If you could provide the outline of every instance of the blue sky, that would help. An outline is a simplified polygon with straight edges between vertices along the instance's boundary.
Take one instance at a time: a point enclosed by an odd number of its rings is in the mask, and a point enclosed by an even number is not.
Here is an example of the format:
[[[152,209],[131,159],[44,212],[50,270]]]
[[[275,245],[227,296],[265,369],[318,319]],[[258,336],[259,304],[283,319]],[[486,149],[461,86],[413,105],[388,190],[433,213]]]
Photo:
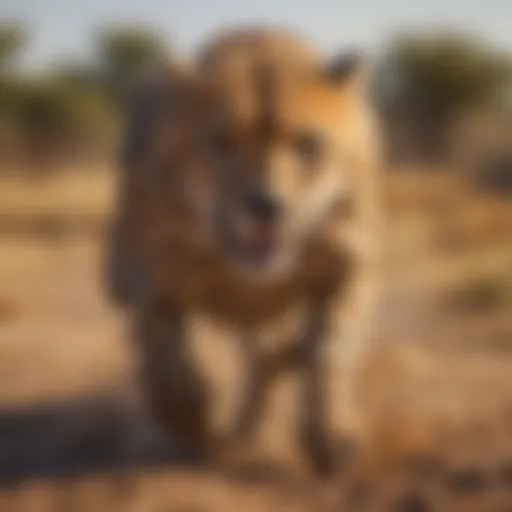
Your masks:
[[[30,66],[39,67],[56,57],[79,56],[87,55],[90,50],[88,36],[92,28],[99,23],[111,21],[126,21],[151,24],[168,34],[169,38],[178,49],[188,51],[194,48],[203,37],[216,28],[236,22],[261,22],[284,23],[300,29],[329,52],[348,44],[357,44],[374,47],[396,28],[435,25],[450,26],[477,31],[498,45],[512,49],[512,31],[509,26],[512,15],[512,0],[429,0],[422,2],[415,0],[354,0],[350,2],[335,0],[86,0],[0,0],[0,18],[16,18],[28,22],[34,33],[31,50],[26,59]]]

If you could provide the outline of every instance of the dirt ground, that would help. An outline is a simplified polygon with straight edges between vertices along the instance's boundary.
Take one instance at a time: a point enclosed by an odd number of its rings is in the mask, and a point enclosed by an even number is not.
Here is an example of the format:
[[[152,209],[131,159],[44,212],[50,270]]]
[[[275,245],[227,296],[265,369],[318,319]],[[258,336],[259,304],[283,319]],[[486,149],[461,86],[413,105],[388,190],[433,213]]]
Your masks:
[[[39,183],[4,179],[0,184],[0,511],[134,511],[208,512],[213,511],[456,511],[512,511],[512,206],[510,199],[476,195],[443,174],[395,173],[386,182],[387,240],[386,296],[382,306],[382,328],[363,375],[360,399],[371,427],[371,451],[330,482],[318,482],[306,474],[287,443],[290,433],[289,406],[295,389],[293,378],[282,383],[252,456],[241,465],[208,466],[189,459],[177,443],[162,437],[151,424],[133,390],[134,361],[122,316],[110,307],[101,289],[101,260],[104,222],[108,215],[112,190],[110,175],[103,173],[84,175],[72,172]],[[205,365],[219,383],[220,409],[233,398],[242,381],[233,351],[221,332],[210,332],[209,326],[199,326],[198,334],[205,349]]]

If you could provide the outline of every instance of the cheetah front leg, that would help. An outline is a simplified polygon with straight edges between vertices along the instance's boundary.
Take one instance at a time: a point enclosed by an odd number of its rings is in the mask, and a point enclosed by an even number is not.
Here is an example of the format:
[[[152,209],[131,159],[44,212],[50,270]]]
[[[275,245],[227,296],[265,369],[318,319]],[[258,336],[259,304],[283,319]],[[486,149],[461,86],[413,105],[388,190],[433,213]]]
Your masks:
[[[264,415],[264,411],[268,402],[270,392],[278,379],[297,367],[300,363],[301,359],[300,351],[301,347],[296,343],[289,342],[284,346],[265,352],[252,340],[244,344],[245,364],[247,379],[242,401],[235,420],[232,435],[235,440],[244,442],[251,439]]]
[[[144,398],[151,414],[160,426],[167,432],[175,436],[192,448],[201,452],[207,448],[208,434],[208,410],[209,398],[206,385],[195,363],[187,338],[185,316],[182,312],[164,302],[152,301],[143,308],[137,322],[135,336],[139,354],[140,368],[139,376]]]
[[[300,394],[299,441],[308,461],[315,471],[323,474],[331,472],[335,467],[335,458],[329,437],[326,404],[326,396],[325,381],[323,373],[324,367],[322,359],[326,338],[328,314],[328,305],[322,300],[312,305],[302,338],[300,343],[302,355],[302,374]]]
[[[308,321],[302,340],[301,366],[303,370],[301,404],[301,415],[299,423],[301,444],[312,466],[320,473],[329,473],[343,463],[356,446],[360,448],[366,442],[367,428],[360,399],[362,372],[372,337],[375,319],[373,313],[376,303],[376,281],[371,273],[360,275],[354,287],[349,290],[341,290],[329,299],[311,304]],[[330,433],[336,432],[337,441],[333,446]]]

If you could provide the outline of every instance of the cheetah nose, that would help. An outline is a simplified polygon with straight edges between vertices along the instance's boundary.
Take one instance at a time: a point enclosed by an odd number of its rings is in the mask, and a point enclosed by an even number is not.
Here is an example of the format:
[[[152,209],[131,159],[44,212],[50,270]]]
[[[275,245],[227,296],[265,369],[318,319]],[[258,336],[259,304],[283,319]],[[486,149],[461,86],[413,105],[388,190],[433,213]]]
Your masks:
[[[259,191],[250,192],[245,199],[245,207],[248,213],[256,220],[263,223],[271,223],[277,220],[281,212],[281,206],[277,200],[265,192]]]

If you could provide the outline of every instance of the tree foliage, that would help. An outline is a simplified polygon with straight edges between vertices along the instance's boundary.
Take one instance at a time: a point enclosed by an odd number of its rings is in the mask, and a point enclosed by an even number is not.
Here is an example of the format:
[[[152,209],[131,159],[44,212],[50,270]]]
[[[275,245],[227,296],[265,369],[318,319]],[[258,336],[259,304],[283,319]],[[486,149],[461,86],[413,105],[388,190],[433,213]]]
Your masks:
[[[406,91],[412,101],[421,105],[426,109],[431,109],[441,113],[447,112],[479,102],[489,101],[498,92],[510,70],[510,64],[504,56],[490,49],[478,39],[456,34],[444,34],[438,35],[434,33],[426,36],[404,36],[396,40],[391,47],[392,54],[406,82]]]
[[[27,40],[25,28],[21,24],[14,22],[0,22],[0,69],[12,63],[18,56]]]
[[[393,76],[392,86],[380,97],[385,111],[391,118],[407,119],[407,124],[417,129],[417,136],[425,142],[425,151],[433,156],[443,154],[442,143],[448,139],[446,132],[452,121],[462,112],[480,105],[495,103],[501,101],[504,91],[510,86],[511,68],[510,58],[487,45],[481,40],[466,34],[434,31],[426,33],[404,34],[394,39],[385,52],[384,59],[387,74]]]
[[[143,26],[103,26],[95,32],[93,42],[93,58],[90,62],[69,60],[57,62],[39,74],[20,74],[14,69],[0,75],[0,159],[21,156],[24,164],[28,162],[35,169],[55,159],[66,157],[75,158],[96,152],[106,152],[113,146],[122,93],[136,76],[150,63],[165,54],[164,40]],[[0,65],[15,61],[26,39],[25,34],[17,25],[0,26]]]

